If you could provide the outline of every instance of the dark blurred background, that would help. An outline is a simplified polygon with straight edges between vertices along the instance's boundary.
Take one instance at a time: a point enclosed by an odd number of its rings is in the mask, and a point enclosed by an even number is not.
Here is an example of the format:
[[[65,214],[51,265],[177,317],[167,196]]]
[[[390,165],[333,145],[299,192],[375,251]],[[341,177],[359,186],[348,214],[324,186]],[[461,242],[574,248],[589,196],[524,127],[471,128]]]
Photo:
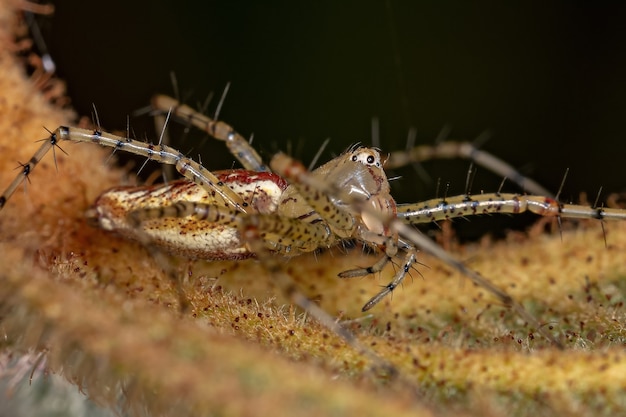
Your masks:
[[[81,115],[89,115],[94,102],[104,129],[126,129],[126,116],[147,105],[152,94],[173,92],[169,72],[175,72],[183,99],[194,106],[214,91],[218,98],[227,82],[232,84],[220,116],[246,136],[254,132],[255,145],[266,157],[290,145],[295,155],[308,162],[324,139],[331,138],[324,161],[356,141],[371,143],[371,117],[378,117],[383,150],[403,149],[410,126],[418,129],[418,143],[432,143],[444,126],[451,126],[450,139],[472,140],[489,128],[493,136],[482,148],[504,159],[556,193],[566,167],[571,170],[561,198],[575,201],[582,190],[595,195],[601,185],[607,192],[622,191],[626,185],[626,35],[624,7],[619,3],[602,5],[580,2],[463,2],[366,1],[266,2],[240,1],[101,1],[57,0],[55,16],[39,20],[61,77],[67,81],[72,103]],[[436,196],[435,184],[424,184],[411,168],[393,173],[404,177],[394,183],[394,194],[399,202],[413,202]],[[468,161],[434,161],[423,165],[433,179],[451,183],[449,195],[463,193]],[[201,134],[175,146],[194,155],[202,151],[204,164],[211,169],[230,168],[231,162],[221,143],[209,141],[199,150]],[[480,168],[474,181],[473,193],[496,191],[501,179]],[[136,136],[155,138],[149,117],[130,119]],[[490,224],[501,230],[510,220],[471,222],[480,230]],[[511,184],[506,190],[521,191]],[[216,98],[208,112],[215,110]]]

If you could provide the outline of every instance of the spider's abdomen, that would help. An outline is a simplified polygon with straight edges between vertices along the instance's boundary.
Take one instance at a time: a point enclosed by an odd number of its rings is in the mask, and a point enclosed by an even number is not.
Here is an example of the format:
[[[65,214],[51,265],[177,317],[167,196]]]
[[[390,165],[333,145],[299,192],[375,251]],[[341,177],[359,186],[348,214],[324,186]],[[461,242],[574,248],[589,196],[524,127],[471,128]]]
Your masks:
[[[97,199],[88,215],[92,223],[106,230],[114,231],[126,237],[137,239],[139,233],[145,233],[154,243],[172,253],[188,258],[200,258],[209,260],[242,259],[254,256],[241,241],[235,226],[215,223],[197,219],[192,216],[180,217],[163,217],[146,220],[138,227],[129,222],[128,215],[132,211],[150,208],[166,207],[180,201],[195,202],[224,207],[224,203],[219,195],[210,193],[186,179],[159,185],[136,187],[116,187],[105,192]],[[282,178],[272,173],[241,170],[228,170],[215,173],[220,180],[241,196],[246,203],[249,212],[270,214],[276,211],[277,204],[286,185]]]

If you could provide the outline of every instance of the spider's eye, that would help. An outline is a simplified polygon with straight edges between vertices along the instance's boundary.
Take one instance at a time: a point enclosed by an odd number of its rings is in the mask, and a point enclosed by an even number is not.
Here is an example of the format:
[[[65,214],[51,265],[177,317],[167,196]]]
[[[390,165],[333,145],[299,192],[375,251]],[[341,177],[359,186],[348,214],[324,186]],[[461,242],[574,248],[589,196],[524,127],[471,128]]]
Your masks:
[[[356,155],[353,155],[352,157],[352,161],[355,161],[355,163],[358,159]]]
[[[367,161],[369,164],[373,164],[375,160],[374,156],[371,155],[367,157]]]

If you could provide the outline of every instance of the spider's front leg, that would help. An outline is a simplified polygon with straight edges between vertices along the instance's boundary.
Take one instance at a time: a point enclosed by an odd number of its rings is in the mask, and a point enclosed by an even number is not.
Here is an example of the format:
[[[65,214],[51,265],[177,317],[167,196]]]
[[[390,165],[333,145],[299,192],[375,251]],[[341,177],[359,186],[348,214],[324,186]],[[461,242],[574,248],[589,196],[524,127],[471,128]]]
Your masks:
[[[44,140],[41,146],[28,162],[22,165],[22,170],[0,196],[0,210],[15,191],[28,177],[47,152],[58,147],[61,141],[94,143],[117,150],[122,150],[137,155],[143,156],[150,160],[174,166],[178,172],[192,182],[212,193],[219,196],[225,204],[245,213],[248,209],[246,202],[235,192],[227,186],[211,172],[198,163],[185,156],[177,150],[165,145],[154,145],[104,132],[99,129],[91,130],[72,127],[60,126]]]

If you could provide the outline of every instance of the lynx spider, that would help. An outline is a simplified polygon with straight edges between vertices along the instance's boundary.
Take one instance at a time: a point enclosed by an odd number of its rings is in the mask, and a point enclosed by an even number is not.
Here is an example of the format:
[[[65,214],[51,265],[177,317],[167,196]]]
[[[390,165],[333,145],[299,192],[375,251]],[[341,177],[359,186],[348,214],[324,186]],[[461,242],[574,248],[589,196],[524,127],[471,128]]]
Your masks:
[[[337,244],[346,239],[357,239],[384,253],[373,266],[340,272],[340,278],[359,277],[379,272],[403,251],[402,264],[391,281],[363,306],[363,311],[370,309],[400,285],[416,260],[417,248],[433,254],[497,297],[502,303],[516,312],[556,345],[560,347],[559,341],[541,327],[540,323],[506,293],[457,260],[412,226],[417,224],[478,214],[532,212],[544,216],[606,220],[626,220],[626,211],[560,203],[551,197],[499,193],[459,196],[413,204],[396,204],[392,197],[379,150],[355,145],[336,158],[310,172],[300,163],[283,153],[276,154],[267,167],[248,142],[230,126],[201,114],[169,97],[156,96],[153,103],[155,110],[166,111],[224,142],[245,169],[212,172],[167,145],[146,143],[104,132],[98,128],[94,130],[60,126],[46,140],[0,197],[0,210],[48,151],[62,141],[91,142],[143,156],[150,160],[173,165],[186,179],[159,186],[111,189],[100,196],[89,214],[92,221],[101,227],[160,247],[188,258],[223,259],[241,259],[256,255],[274,272],[279,271],[279,262],[270,253],[292,256]],[[389,155],[390,164],[396,166],[430,157],[468,157],[541,192],[545,191],[499,160],[464,143],[445,143],[436,147],[419,147]],[[354,338],[325,313],[286,283],[287,291],[295,301],[350,343],[356,345]]]

